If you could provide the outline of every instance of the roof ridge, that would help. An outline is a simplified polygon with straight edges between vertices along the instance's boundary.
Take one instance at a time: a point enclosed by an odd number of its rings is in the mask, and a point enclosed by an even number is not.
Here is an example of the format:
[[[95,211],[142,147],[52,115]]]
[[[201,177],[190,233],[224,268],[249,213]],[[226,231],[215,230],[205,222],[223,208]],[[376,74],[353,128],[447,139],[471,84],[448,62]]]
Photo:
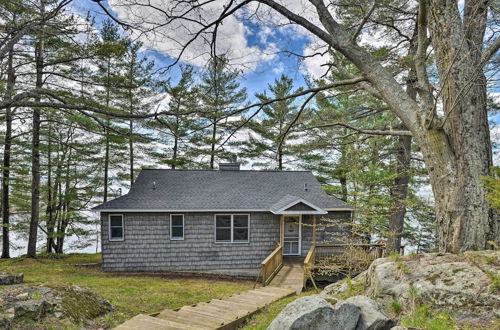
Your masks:
[[[144,168],[140,170],[146,170],[177,171],[197,171],[218,172],[225,172],[223,173],[232,172],[230,173],[237,172],[277,172],[282,173],[280,172],[286,173],[297,172],[312,173],[312,171],[310,170],[253,170],[245,169],[230,171],[221,171],[218,169],[174,169],[152,168]]]

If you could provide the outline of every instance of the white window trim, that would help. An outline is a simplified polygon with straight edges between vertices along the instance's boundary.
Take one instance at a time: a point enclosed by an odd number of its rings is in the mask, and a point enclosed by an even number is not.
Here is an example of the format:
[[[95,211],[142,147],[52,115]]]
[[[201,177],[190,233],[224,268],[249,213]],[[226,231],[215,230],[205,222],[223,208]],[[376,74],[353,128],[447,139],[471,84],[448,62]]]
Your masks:
[[[184,214],[170,214],[170,240],[179,241],[183,241],[185,237],[185,219]],[[182,216],[182,238],[172,236],[172,216]]]
[[[125,237],[125,232],[124,215],[122,214],[109,214],[108,217],[108,240],[111,241],[124,241]],[[112,238],[111,233],[111,217],[113,216],[120,216],[122,221],[122,237],[120,238]]]
[[[214,214],[214,243],[217,244],[246,244],[250,243],[250,214],[234,213],[235,214],[219,213],[218,214]],[[217,227],[216,222],[216,218],[218,215],[227,216],[229,215],[231,218],[231,240],[229,241],[217,241],[216,236]],[[246,215],[248,219],[248,239],[245,241],[234,241],[234,236],[233,238],[234,230],[234,216],[238,216],[236,215]]]

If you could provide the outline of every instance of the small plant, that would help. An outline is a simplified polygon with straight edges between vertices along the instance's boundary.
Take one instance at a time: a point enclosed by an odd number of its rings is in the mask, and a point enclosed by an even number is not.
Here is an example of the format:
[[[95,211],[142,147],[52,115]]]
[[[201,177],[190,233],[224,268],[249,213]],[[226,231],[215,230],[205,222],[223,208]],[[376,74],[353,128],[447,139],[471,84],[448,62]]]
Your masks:
[[[427,305],[421,305],[409,316],[402,319],[401,326],[412,328],[434,330],[451,330],[455,329],[455,323],[449,313],[441,312],[432,312],[430,307]]]
[[[485,256],[486,263],[492,265],[496,263],[496,259],[495,257]]]
[[[491,281],[491,283],[489,287],[489,290],[493,292],[499,290],[500,290],[500,276],[498,276],[494,274],[491,272],[486,272],[487,275]]]
[[[405,274],[407,275],[411,273],[411,271],[407,264],[401,261],[397,261],[396,263],[396,267],[403,273],[401,274]]]
[[[398,300],[394,299],[391,303],[390,308],[393,313],[397,316],[400,315],[403,309],[402,305]]]
[[[33,299],[37,300],[42,298],[44,296],[40,293],[42,292],[36,291],[32,293],[31,298],[32,299]]]
[[[350,277],[346,277],[345,281],[347,285],[347,289],[346,292],[340,295],[340,298],[345,299],[349,298],[350,297],[358,295],[362,295],[364,290],[364,284],[359,282],[353,282],[351,278]]]
[[[493,241],[489,240],[491,241],[486,242],[490,245],[491,245],[492,249],[494,250],[498,250],[499,248],[497,244]]]
[[[400,259],[400,254],[398,252],[394,252],[388,257],[393,261],[399,261]]]

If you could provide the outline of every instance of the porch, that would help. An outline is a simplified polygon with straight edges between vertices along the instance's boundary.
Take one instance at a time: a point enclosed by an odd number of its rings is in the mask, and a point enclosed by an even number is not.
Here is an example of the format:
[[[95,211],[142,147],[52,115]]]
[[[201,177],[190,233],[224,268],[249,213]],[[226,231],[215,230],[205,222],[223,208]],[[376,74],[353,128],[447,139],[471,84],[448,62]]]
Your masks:
[[[276,248],[261,264],[262,285],[293,289],[298,295],[309,281],[316,287],[316,279],[332,278],[336,276],[354,276],[368,268],[372,261],[383,256],[386,244],[372,244],[354,243],[349,240],[350,233],[344,232],[345,243],[327,244],[323,242],[324,236],[319,242],[317,239],[318,215],[311,215],[311,224],[304,223],[303,215],[288,215],[282,214],[280,218],[280,239]],[[310,244],[304,236],[304,225],[310,225]],[[307,253],[303,253],[303,244],[308,245]]]

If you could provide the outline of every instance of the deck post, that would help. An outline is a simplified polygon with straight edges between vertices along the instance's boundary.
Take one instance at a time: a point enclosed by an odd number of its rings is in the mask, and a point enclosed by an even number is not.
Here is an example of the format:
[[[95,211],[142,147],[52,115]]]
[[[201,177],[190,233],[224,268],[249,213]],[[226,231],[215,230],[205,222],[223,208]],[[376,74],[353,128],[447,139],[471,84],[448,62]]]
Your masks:
[[[284,215],[280,215],[280,244],[283,248],[284,246]]]
[[[317,219],[317,215],[313,215],[313,224],[312,239],[312,243],[315,247],[316,243],[316,227]]]

